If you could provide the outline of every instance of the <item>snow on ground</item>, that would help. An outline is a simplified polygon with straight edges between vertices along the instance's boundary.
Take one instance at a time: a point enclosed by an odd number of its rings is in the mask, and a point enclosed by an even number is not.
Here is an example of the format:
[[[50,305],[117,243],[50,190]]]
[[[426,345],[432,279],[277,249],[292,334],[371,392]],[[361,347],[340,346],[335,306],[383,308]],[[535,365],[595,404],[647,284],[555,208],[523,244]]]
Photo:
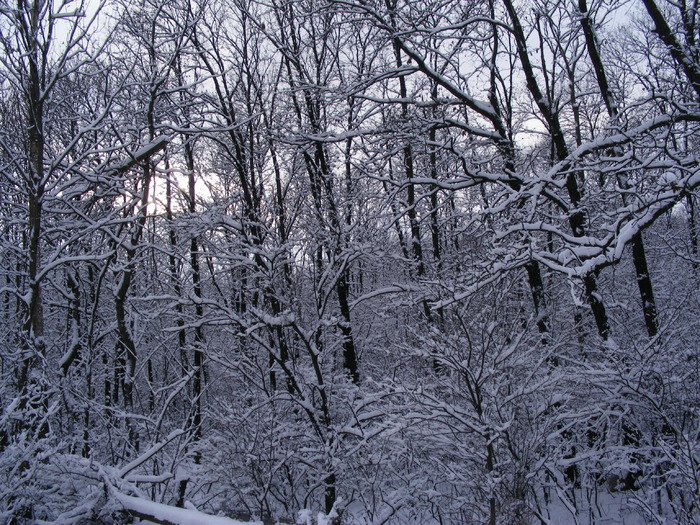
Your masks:
[[[224,517],[214,516],[203,513],[195,510],[179,508],[135,497],[122,494],[115,494],[118,501],[123,505],[125,509],[142,517],[152,517],[163,523],[167,523],[173,525],[262,525],[262,522],[243,522]]]
[[[585,497],[584,491],[576,491],[579,499],[579,510],[575,515],[561,502],[552,502],[546,507],[545,516],[551,525],[645,525],[649,522],[644,517],[629,501],[635,497],[634,492],[620,492],[614,493],[600,492],[588,502]]]

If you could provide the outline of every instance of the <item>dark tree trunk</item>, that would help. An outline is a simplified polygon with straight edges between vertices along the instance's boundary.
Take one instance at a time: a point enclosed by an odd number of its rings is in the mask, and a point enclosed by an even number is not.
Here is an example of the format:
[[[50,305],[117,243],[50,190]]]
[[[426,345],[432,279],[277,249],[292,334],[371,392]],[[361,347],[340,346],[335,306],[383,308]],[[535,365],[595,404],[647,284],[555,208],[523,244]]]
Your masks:
[[[569,152],[556,108],[548,96],[541,91],[535,71],[528,55],[527,42],[519,17],[511,0],[504,0],[504,4],[512,21],[513,31],[518,54],[525,74],[527,87],[547,125],[554,149],[554,154],[557,161],[564,161],[568,158]],[[584,212],[578,209],[583,197],[582,183],[584,175],[578,170],[570,170],[566,178],[565,184],[572,208],[568,217],[569,225],[574,236],[581,237],[586,234],[586,217]],[[610,328],[607,313],[601,297],[597,289],[597,281],[594,275],[589,274],[583,278],[586,298],[596,323],[598,333],[603,340],[607,340],[610,335]]]
[[[632,240],[632,253],[636,274],[636,278],[640,294],[646,327],[649,336],[652,337],[656,336],[658,332],[658,322],[656,306],[651,280],[648,268],[642,234],[638,233]]]
[[[631,241],[632,247],[632,255],[636,273],[636,279],[641,299],[646,329],[649,336],[654,337],[658,332],[658,324],[656,304],[651,280],[648,268],[642,234],[638,233]],[[585,0],[579,0],[580,19],[585,38],[589,56],[593,65],[600,92],[603,99],[609,116],[614,123],[618,118],[618,109],[608,82],[606,71],[598,49],[598,44],[594,28],[587,5]],[[623,174],[619,174],[617,178],[622,189],[626,190],[630,187]],[[627,204],[626,194],[622,193],[623,204]]]

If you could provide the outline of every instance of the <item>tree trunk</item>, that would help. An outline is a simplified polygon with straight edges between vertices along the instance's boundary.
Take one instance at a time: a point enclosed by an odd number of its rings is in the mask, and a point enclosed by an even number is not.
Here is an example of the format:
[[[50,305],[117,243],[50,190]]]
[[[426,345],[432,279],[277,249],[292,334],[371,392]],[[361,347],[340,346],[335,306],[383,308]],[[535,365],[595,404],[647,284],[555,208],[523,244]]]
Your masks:
[[[642,234],[638,233],[631,241],[632,247],[632,255],[636,273],[636,279],[641,299],[646,329],[649,337],[655,337],[658,332],[657,310],[643,242]],[[606,71],[601,57],[599,53],[597,40],[594,28],[587,5],[585,0],[579,0],[580,19],[585,38],[589,56],[593,65],[599,88],[609,116],[614,124],[618,119],[618,110],[608,83]],[[627,205],[628,200],[624,190],[628,190],[629,186],[624,174],[617,174],[618,184],[623,188],[622,198],[623,204]]]
[[[202,401],[204,378],[204,339],[201,322],[203,315],[201,277],[199,258],[199,251],[197,238],[193,236],[190,242],[190,261],[192,272],[193,293],[195,298],[195,322],[193,342],[194,349],[193,362],[193,379],[192,392],[193,396],[192,433],[194,441],[198,441],[202,434]],[[191,142],[185,141],[185,157],[188,174],[188,201],[190,214],[194,216],[196,212],[196,199],[194,154]],[[194,458],[195,464],[199,464],[202,456],[197,452]]]
[[[549,98],[541,90],[528,54],[527,41],[519,18],[511,0],[504,0],[504,4],[512,21],[513,31],[518,54],[525,74],[527,87],[532,97],[547,125],[554,149],[556,161],[564,161],[569,157],[569,152],[556,108]],[[586,235],[586,217],[583,211],[578,209],[583,197],[582,189],[583,175],[579,170],[571,170],[566,177],[565,184],[572,208],[568,216],[568,222],[574,237],[582,237]],[[597,281],[594,275],[589,274],[583,278],[586,300],[590,307],[600,336],[604,341],[610,337],[610,328],[607,313],[601,297],[597,289]]]

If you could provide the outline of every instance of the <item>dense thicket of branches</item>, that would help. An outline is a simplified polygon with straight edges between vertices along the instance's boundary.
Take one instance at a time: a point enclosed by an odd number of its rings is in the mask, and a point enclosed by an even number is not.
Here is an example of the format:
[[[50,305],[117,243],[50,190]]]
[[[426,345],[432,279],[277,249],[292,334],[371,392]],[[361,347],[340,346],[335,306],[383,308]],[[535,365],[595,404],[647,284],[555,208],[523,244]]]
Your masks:
[[[593,521],[610,512],[635,512],[646,522],[700,523],[700,229],[697,207],[700,182],[700,13],[697,0],[441,0],[139,0],[3,0],[0,11],[0,518],[14,523],[123,523],[150,516],[145,500],[246,519],[295,518],[302,508],[332,513],[347,523],[545,523]]]

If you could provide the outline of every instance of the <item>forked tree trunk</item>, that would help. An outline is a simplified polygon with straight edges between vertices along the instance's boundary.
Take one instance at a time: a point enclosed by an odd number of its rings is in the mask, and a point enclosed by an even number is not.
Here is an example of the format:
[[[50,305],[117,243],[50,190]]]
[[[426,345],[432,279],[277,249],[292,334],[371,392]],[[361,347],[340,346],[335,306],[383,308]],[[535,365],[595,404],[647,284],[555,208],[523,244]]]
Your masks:
[[[645,324],[649,337],[655,337],[658,332],[658,321],[657,310],[643,240],[641,231],[631,239],[632,253],[637,283],[640,295]],[[612,122],[616,123],[618,119],[618,109],[608,82],[606,71],[598,49],[598,44],[592,20],[585,0],[579,0],[580,20],[584,34],[588,53],[593,65],[600,92],[603,99],[609,116]],[[618,182],[624,191],[630,187],[624,175],[618,174]],[[628,205],[628,199],[623,190],[622,196],[623,204]]]
[[[553,104],[541,90],[532,64],[528,53],[527,40],[512,0],[503,0],[512,23],[513,33],[518,54],[525,75],[527,87],[547,125],[554,149],[556,161],[566,161],[569,155],[569,151],[557,111]],[[583,174],[578,170],[571,170],[566,177],[565,184],[572,210],[568,214],[568,222],[574,237],[582,237],[586,235],[586,217],[584,213],[579,207],[583,198]],[[610,337],[610,328],[608,316],[603,302],[598,290],[596,276],[588,273],[583,279],[586,301],[589,305],[595,321],[599,335],[604,341]]]

